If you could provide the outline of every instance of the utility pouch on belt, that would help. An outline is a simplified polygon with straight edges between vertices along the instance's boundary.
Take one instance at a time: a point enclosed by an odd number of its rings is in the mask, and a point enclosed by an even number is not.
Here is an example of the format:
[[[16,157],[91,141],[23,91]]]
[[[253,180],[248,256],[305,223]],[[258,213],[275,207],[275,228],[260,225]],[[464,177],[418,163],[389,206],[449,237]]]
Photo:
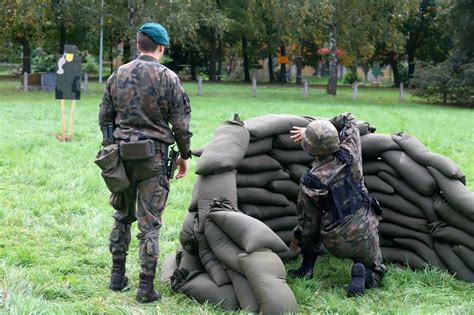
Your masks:
[[[154,156],[157,153],[154,141],[150,139],[134,141],[133,140],[129,142],[124,141],[120,141],[120,157],[124,160],[140,160],[150,158]]]
[[[102,148],[99,152],[96,157],[95,162],[102,170],[101,174],[109,190],[113,193],[120,193],[124,191],[130,184],[129,180],[127,176],[122,162],[119,156],[119,146],[116,144],[112,144]]]

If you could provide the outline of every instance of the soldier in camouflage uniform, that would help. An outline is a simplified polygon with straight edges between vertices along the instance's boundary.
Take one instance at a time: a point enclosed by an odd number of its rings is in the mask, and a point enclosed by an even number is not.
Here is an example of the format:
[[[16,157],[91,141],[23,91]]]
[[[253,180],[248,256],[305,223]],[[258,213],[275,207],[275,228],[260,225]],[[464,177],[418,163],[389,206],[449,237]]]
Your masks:
[[[137,59],[118,68],[109,78],[100,108],[99,123],[101,128],[113,122],[115,128],[113,134],[115,142],[153,139],[157,154],[152,157],[141,160],[123,160],[124,167],[131,184],[122,194],[111,194],[110,203],[116,209],[113,228],[110,237],[110,251],[112,255],[112,272],[110,286],[111,290],[121,290],[127,286],[128,280],[125,274],[125,262],[131,237],[130,232],[131,224],[138,219],[139,254],[141,267],[139,288],[136,296],[138,302],[150,302],[160,299],[160,294],[154,291],[153,283],[155,276],[158,254],[159,230],[162,224],[161,216],[166,204],[169,188],[169,183],[166,173],[166,164],[168,152],[168,146],[176,141],[179,148],[178,169],[177,179],[186,175],[188,164],[187,160],[190,156],[190,139],[192,134],[189,130],[191,109],[189,100],[176,74],[158,61],[164,52],[164,47],[169,45],[167,32],[160,24],[148,23],[141,27],[137,35],[137,46],[141,54]]]
[[[291,245],[294,251],[299,243],[302,247],[303,263],[299,269],[289,271],[290,276],[312,278],[314,265],[318,256],[318,249],[321,243],[327,251],[339,258],[347,258],[353,260],[352,279],[347,291],[348,296],[363,295],[366,288],[378,287],[386,270],[382,262],[378,230],[379,216],[381,210],[376,200],[369,197],[363,180],[361,147],[359,131],[356,120],[351,113],[336,116],[331,120],[317,120],[312,122],[305,128],[295,128],[292,132],[294,141],[301,142],[304,150],[315,157],[312,169],[302,177],[297,207],[298,224],[294,231],[294,240]]]

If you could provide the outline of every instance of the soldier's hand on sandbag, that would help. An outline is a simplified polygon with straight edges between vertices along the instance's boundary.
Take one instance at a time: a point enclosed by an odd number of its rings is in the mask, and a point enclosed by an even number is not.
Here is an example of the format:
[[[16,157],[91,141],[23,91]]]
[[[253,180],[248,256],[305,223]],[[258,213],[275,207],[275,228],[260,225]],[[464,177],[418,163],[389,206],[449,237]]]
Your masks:
[[[178,168],[178,172],[175,178],[178,179],[179,179],[187,175],[188,167],[189,163],[188,159],[182,159],[180,156],[177,161]]]
[[[297,143],[301,143],[301,141],[302,141],[305,128],[301,127],[298,127],[294,126],[292,130],[290,132],[292,135],[289,137],[292,139]]]
[[[293,251],[293,253],[297,251],[299,242],[297,241],[299,240],[293,239],[290,244],[290,249],[292,253]]]

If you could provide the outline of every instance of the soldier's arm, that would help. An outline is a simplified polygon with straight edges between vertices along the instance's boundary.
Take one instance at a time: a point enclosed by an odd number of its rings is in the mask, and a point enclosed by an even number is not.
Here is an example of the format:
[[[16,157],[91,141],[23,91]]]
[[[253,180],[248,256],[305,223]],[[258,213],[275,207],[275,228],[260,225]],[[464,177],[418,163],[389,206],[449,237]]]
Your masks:
[[[300,190],[297,203],[297,216],[298,224],[293,230],[294,238],[299,241],[300,246],[305,244],[315,246],[319,245],[321,224],[321,218],[322,212],[318,205],[311,197],[304,193],[303,188],[300,186]]]
[[[108,124],[114,123],[116,115],[115,109],[113,105],[111,90],[112,85],[115,80],[115,72],[109,77],[100,106],[99,115],[99,125],[101,129]]]
[[[341,141],[341,146],[345,147],[353,152],[357,152],[360,145],[360,135],[358,126],[356,118],[350,113],[345,113],[340,115],[339,115],[330,120],[339,132],[339,136]]]
[[[181,84],[179,79],[176,75],[171,82],[170,93],[169,116],[172,127],[172,131],[178,146],[181,158],[186,159],[190,157],[190,141],[192,134],[189,129],[190,128],[191,110],[191,106],[190,101]]]

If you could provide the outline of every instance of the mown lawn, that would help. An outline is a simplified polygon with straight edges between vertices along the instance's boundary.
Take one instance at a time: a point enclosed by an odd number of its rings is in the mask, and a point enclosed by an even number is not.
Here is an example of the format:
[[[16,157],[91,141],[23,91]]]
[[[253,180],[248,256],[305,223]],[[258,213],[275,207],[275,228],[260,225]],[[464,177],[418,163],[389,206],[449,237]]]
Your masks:
[[[108,194],[93,160],[99,148],[101,137],[97,125],[98,105],[103,87],[93,83],[90,93],[77,103],[74,142],[61,144],[53,136],[59,131],[60,119],[59,103],[52,92],[31,92],[25,94],[17,89],[17,83],[0,82],[0,312],[17,314],[30,313],[201,313],[219,313],[218,307],[200,304],[157,283],[163,297],[161,302],[148,305],[138,305],[134,300],[139,270],[136,238],[132,240],[128,262],[128,274],[131,279],[131,290],[124,293],[115,293],[107,289],[109,275],[110,257],[108,250],[108,236],[112,223],[112,210],[108,205]],[[458,163],[467,175],[469,189],[473,190],[474,167],[472,160],[474,153],[474,110],[431,105],[408,96],[405,103],[399,104],[397,90],[360,88],[358,101],[352,101],[350,89],[339,89],[337,97],[329,97],[321,90],[311,89],[308,98],[302,98],[302,88],[271,86],[259,87],[256,98],[251,97],[251,87],[246,85],[205,85],[201,97],[196,96],[196,84],[185,84],[193,105],[193,148],[206,144],[218,124],[239,112],[243,119],[269,113],[288,113],[331,117],[345,111],[351,111],[359,118],[371,122],[381,134],[404,131],[415,135],[433,151],[449,157]],[[350,263],[323,256],[316,268],[315,281],[289,280],[302,312],[379,313],[472,313],[474,308],[474,286],[454,279],[446,273],[429,269],[413,271],[390,264],[383,289],[370,291],[362,298],[346,299],[344,287],[349,277]],[[172,183],[172,191],[164,218],[165,224],[161,230],[160,261],[178,247],[178,234],[186,211],[195,177],[193,171],[196,160],[192,159],[190,176]]]

